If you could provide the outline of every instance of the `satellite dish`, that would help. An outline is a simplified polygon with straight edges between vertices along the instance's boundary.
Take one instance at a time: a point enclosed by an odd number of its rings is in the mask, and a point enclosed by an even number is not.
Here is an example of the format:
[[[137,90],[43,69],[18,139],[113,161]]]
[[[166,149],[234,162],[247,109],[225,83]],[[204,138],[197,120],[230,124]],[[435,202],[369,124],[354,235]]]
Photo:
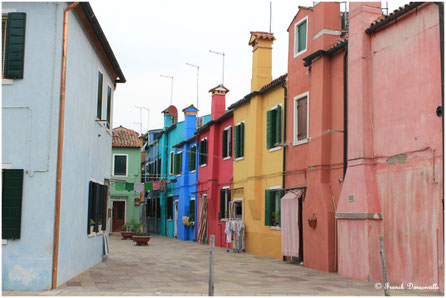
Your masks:
[[[178,113],[177,108],[174,106],[172,105],[168,107],[168,112],[171,117],[176,117]]]

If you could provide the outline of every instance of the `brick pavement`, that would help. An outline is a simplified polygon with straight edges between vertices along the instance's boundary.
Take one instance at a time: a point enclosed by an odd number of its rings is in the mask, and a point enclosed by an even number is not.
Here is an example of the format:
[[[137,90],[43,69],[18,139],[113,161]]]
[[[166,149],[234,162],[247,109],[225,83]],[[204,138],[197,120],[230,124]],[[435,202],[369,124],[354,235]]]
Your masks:
[[[110,253],[109,258],[70,280],[55,290],[39,292],[16,292],[4,291],[2,295],[58,295],[81,296],[102,296],[127,295],[134,296],[143,295],[182,296],[191,295],[195,296],[206,295],[208,290],[209,246],[191,242],[186,242],[161,236],[153,236],[148,247],[139,247],[129,240],[120,240],[120,236],[112,235],[110,239]],[[269,258],[246,253],[226,253],[225,248],[215,248],[215,295],[221,296],[234,295],[248,295],[277,296],[290,295],[294,296],[303,295],[307,296],[320,295],[363,295],[370,296],[383,295],[383,290],[375,290],[374,283],[359,281],[341,277],[334,273],[328,273],[314,270]],[[439,295],[433,292],[401,290],[391,290],[391,295]]]

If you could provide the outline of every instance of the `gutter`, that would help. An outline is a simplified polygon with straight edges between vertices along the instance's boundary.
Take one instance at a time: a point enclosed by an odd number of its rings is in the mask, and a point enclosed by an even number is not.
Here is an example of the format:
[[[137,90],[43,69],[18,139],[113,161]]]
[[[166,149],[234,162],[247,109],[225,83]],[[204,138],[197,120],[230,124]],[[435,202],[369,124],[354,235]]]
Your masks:
[[[57,161],[56,188],[55,209],[53,249],[52,272],[52,289],[56,289],[57,285],[58,254],[59,248],[60,217],[61,188],[62,178],[62,166],[63,148],[64,126],[65,100],[66,78],[67,51],[68,31],[69,11],[78,5],[80,2],[73,2],[65,8],[64,14],[63,33],[63,43],[61,67],[60,103],[59,118],[58,138]]]
[[[346,47],[346,48],[343,59],[343,78],[344,100],[344,124],[343,145],[344,149],[343,156],[343,179],[345,179],[346,171],[347,171],[348,153],[348,92],[347,88],[348,82],[348,65],[347,67],[348,59],[348,47]]]
[[[287,144],[287,133],[286,135],[287,129],[287,88],[285,84],[285,81],[282,81],[281,86],[284,90],[284,130],[283,128],[284,134],[284,143]],[[285,189],[286,177],[285,178],[286,166],[286,153],[287,145],[285,145],[285,147],[283,149],[283,166],[282,185],[282,189]]]
[[[318,50],[307,56],[303,58],[304,64],[305,68],[306,67],[310,66],[315,59],[321,56],[330,56],[334,54],[338,51],[345,48],[348,44],[348,39],[345,39],[345,40],[328,49],[329,50]]]

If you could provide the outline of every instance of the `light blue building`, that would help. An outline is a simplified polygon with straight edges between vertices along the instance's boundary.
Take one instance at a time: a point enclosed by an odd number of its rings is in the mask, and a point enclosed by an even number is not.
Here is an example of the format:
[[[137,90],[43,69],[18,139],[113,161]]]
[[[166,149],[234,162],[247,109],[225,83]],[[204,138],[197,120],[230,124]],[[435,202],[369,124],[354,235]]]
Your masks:
[[[62,2],[2,2],[3,23],[7,31],[3,38],[2,55],[6,54],[2,82],[2,209],[2,290],[44,290],[52,287],[53,273],[60,285],[92,266],[102,261],[104,250],[104,237],[108,236],[109,225],[108,208],[108,188],[111,170],[113,91],[117,83],[125,83],[125,78],[114,55],[88,2],[81,2],[68,12],[68,40],[66,74],[65,106],[59,226],[59,233],[55,233],[56,171],[57,164],[59,111],[61,88],[63,29],[64,10],[69,4]],[[53,270],[53,262],[57,259],[57,271]],[[53,242],[58,234],[59,242]],[[58,255],[52,252],[58,247]]]

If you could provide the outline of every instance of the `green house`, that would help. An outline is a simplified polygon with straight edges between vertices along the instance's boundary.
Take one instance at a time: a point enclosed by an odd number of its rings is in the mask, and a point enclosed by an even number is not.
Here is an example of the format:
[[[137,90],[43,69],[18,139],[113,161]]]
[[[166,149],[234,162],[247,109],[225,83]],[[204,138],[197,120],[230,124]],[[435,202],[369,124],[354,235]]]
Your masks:
[[[140,204],[141,193],[137,192],[137,184],[141,183],[141,151],[142,143],[137,132],[121,126],[113,129],[112,154],[111,195],[110,199],[111,201],[110,205],[112,209],[111,221],[112,232],[119,232],[124,224],[129,225],[134,220],[141,222],[141,202]]]

